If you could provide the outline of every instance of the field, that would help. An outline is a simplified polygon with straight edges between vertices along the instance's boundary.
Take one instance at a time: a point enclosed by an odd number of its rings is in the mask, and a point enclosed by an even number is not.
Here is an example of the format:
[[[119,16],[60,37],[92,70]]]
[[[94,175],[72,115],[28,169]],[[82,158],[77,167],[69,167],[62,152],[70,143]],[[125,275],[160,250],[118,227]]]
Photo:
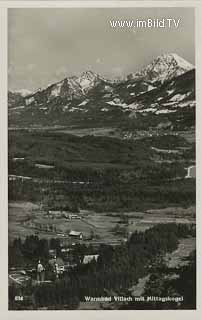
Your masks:
[[[118,212],[108,213],[99,213],[92,211],[82,210],[78,215],[82,219],[77,219],[69,220],[62,216],[49,217],[38,205],[28,202],[11,202],[9,205],[9,241],[10,241],[17,237],[24,239],[27,235],[36,234],[41,238],[45,238],[49,239],[55,237],[68,240],[69,239],[68,234],[71,230],[82,232],[86,242],[98,242],[111,243],[122,240],[131,233],[135,231],[144,231],[158,223],[168,223],[172,222],[177,223],[195,223],[195,207],[183,208],[169,208],[158,210],[149,210],[146,212],[133,212],[123,213],[124,218],[125,216],[127,221],[121,221],[123,215]],[[115,228],[118,224],[126,232],[120,233]],[[90,236],[93,232],[93,241],[89,241]]]
[[[188,264],[188,258],[191,252],[196,249],[196,239],[194,238],[185,238],[180,240],[178,248],[173,252],[171,253],[166,254],[165,258],[168,268],[178,268],[179,266],[183,266]]]
[[[103,214],[92,213],[87,211],[80,212],[81,219],[68,220],[68,219],[60,217],[51,218],[47,216],[45,212],[40,209],[39,206],[26,202],[11,202],[9,205],[9,242],[15,238],[20,237],[23,239],[27,236],[33,234],[37,234],[41,238],[45,238],[49,239],[55,237],[62,238],[60,239],[68,238],[68,234],[71,230],[78,231],[82,232],[86,239],[90,236],[91,232],[93,232],[97,238],[101,240],[103,238],[109,240],[115,238],[112,234],[111,230],[115,223],[119,220],[118,217],[108,217]],[[57,231],[48,231],[43,227],[48,225],[49,226],[51,225],[55,227]]]
[[[113,136],[117,134],[116,132],[116,128],[108,127],[110,128],[92,128],[88,127],[90,128],[72,128],[58,129],[57,132],[63,133],[70,134],[81,137],[88,135],[99,136]]]
[[[164,260],[165,261],[168,268],[178,268],[185,265],[188,265],[189,261],[189,256],[194,249],[195,251],[196,245],[196,239],[194,238],[183,238],[185,239],[180,239],[179,243],[178,248],[174,251],[165,255]],[[139,279],[137,284],[134,285],[130,290],[131,294],[134,296],[139,296],[143,295],[143,292],[147,282],[149,281],[150,275],[150,274],[144,277]]]
[[[23,225],[23,221],[27,221],[26,220],[31,218],[35,214],[35,210],[39,210],[39,206],[30,202],[25,202],[19,201],[17,202],[11,202],[9,203],[8,216],[8,233],[9,241],[12,241],[14,238],[21,237],[24,239],[27,235],[31,235],[33,233],[31,230],[27,230]]]

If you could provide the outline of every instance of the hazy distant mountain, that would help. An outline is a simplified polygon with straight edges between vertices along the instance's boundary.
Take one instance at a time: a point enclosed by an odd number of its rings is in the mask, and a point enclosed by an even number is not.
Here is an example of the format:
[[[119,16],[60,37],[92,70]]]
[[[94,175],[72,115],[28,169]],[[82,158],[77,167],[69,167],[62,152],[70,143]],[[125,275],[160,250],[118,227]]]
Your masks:
[[[20,89],[22,90],[17,90],[12,93],[20,94],[22,97],[25,97],[32,94],[32,91],[31,91],[27,89]]]

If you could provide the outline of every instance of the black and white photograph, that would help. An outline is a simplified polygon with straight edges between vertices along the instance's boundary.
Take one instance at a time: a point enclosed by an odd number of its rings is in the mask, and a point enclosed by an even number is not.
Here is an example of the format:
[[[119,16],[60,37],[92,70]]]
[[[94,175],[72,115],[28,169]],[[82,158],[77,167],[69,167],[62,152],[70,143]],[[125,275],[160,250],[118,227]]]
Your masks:
[[[196,144],[195,125],[196,103],[195,75],[196,71],[195,50],[195,9],[191,7],[136,7],[8,8],[8,220],[8,310],[196,310]]]

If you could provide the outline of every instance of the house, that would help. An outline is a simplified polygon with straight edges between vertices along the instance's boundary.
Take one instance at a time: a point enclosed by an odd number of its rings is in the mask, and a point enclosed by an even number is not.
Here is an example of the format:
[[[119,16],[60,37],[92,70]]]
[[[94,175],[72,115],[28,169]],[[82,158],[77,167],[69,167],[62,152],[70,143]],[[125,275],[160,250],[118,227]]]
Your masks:
[[[83,264],[87,264],[93,261],[93,260],[97,262],[99,255],[97,254],[95,255],[85,255],[82,262]]]
[[[50,258],[54,258],[56,255],[56,249],[49,249],[49,254]]]
[[[83,239],[83,235],[82,232],[76,231],[71,230],[69,234],[69,236],[75,238],[79,239]]]
[[[61,251],[61,253],[65,254],[63,253],[68,253],[73,250],[70,248],[62,248]]]
[[[81,217],[79,215],[75,214],[66,214],[64,215],[66,219],[71,219],[69,220],[76,219],[81,219]]]
[[[64,262],[62,258],[58,257],[55,256],[54,258],[50,259],[48,263],[49,263],[49,264],[52,268],[53,271],[56,275],[61,274],[64,272]]]

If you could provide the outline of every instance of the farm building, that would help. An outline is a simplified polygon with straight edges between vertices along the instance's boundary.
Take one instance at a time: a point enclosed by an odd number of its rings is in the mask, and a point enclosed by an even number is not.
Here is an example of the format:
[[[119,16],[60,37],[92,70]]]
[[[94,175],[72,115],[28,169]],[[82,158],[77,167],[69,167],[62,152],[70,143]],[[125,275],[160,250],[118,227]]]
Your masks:
[[[79,239],[83,239],[83,235],[82,232],[75,231],[71,230],[69,234],[69,236],[75,238]]]
[[[49,216],[53,218],[56,217],[62,217],[62,211],[58,210],[49,210],[48,213]]]
[[[95,261],[97,261],[99,256],[98,254],[94,255],[85,255],[82,262],[83,264],[87,264],[94,260]]]
[[[65,218],[70,219],[70,220],[73,219],[81,219],[81,217],[79,215],[75,214],[65,214]]]

